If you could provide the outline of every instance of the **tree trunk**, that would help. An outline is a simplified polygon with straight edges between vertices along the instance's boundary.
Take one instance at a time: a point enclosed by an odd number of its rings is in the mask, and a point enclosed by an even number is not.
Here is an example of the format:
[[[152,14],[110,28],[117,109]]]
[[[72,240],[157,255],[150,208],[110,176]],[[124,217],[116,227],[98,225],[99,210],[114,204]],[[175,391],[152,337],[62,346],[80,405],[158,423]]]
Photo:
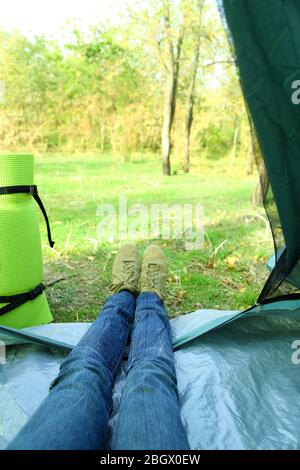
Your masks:
[[[238,120],[237,121],[234,132],[233,141],[233,146],[231,159],[232,163],[234,163],[236,159],[237,150],[238,134],[239,133]]]
[[[174,41],[171,32],[170,5],[167,0],[164,4],[164,9],[163,13],[166,42],[166,55],[165,68],[167,72],[165,93],[164,100],[164,110],[162,132],[162,145],[163,175],[171,175],[171,164],[170,160],[172,145],[171,138],[175,112],[177,93],[179,70],[181,52],[185,31],[185,17],[184,19],[176,41]]]
[[[193,65],[191,82],[188,91],[186,101],[185,123],[184,130],[184,140],[185,138],[184,147],[184,172],[189,174],[190,166],[190,137],[193,120],[194,97],[196,77],[198,68],[199,59],[200,43],[200,39],[196,42],[197,43]],[[200,37],[200,32],[199,34],[199,39]]]
[[[105,127],[103,123],[101,123],[100,126],[100,148],[102,152],[104,151],[105,147]]]
[[[252,137],[251,136],[248,150],[247,167],[247,175],[251,175],[253,174],[254,160],[255,162],[254,153],[252,139]]]
[[[190,138],[192,125],[193,121],[194,99],[196,80],[197,73],[199,64],[200,46],[201,36],[202,16],[202,12],[204,0],[198,0],[199,16],[199,22],[195,46],[194,57],[192,66],[191,79],[190,84],[188,90],[186,101],[185,123],[184,130],[184,163],[183,168],[185,173],[189,173],[190,167]]]
[[[171,176],[171,164],[170,160],[171,150],[171,135],[172,127],[174,119],[175,106],[176,94],[176,83],[174,71],[174,65],[170,63],[171,68],[168,72],[165,94],[164,111],[163,117],[162,136],[162,149],[163,171],[163,175]]]
[[[259,171],[259,175],[258,180],[253,192],[252,199],[252,204],[256,206],[263,205],[263,203],[267,194],[269,187],[269,181],[266,169],[264,164],[260,167]]]
[[[190,167],[190,135],[192,126],[193,118],[193,97],[187,100],[186,114],[185,118],[184,143],[184,171],[185,173],[189,173]]]

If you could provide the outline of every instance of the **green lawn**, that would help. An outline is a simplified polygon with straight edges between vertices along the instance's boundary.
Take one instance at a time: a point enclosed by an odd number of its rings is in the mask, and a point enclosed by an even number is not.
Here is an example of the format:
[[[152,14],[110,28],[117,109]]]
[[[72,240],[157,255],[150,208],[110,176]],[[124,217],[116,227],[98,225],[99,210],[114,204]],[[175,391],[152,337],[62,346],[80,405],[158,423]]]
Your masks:
[[[118,206],[119,193],[127,196],[129,205],[136,203],[203,203],[205,212],[205,244],[201,251],[186,251],[183,240],[158,240],[168,257],[170,270],[167,306],[170,316],[180,315],[199,308],[242,309],[254,303],[267,274],[265,264],[272,251],[271,233],[266,229],[265,217],[262,209],[254,209],[251,204],[251,195],[255,180],[255,176],[248,176],[237,166],[229,169],[225,161],[203,164],[189,175],[180,174],[170,177],[161,177],[161,166],[159,158],[147,157],[127,163],[109,155],[62,157],[52,156],[36,158],[36,180],[50,217],[55,245],[54,251],[48,247],[45,228],[41,224],[45,267],[45,281],[50,282],[58,278],[66,279],[48,289],[47,296],[56,322],[93,321],[108,292],[113,258],[121,242],[110,243],[99,240],[96,233],[96,226],[100,219],[96,214],[97,205],[104,203],[112,203]],[[150,240],[142,240],[138,242],[141,253]]]

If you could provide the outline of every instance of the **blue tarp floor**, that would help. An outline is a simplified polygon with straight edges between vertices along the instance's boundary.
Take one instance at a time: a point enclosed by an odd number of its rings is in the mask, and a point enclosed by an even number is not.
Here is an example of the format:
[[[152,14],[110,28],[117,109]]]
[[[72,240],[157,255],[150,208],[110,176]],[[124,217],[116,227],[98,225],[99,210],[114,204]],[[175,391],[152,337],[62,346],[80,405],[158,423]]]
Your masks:
[[[182,418],[192,449],[300,449],[300,408],[299,404],[300,382],[300,366],[297,362],[296,340],[300,341],[300,313],[299,302],[277,302],[246,313],[228,311],[200,310],[173,320],[172,325],[180,402]],[[0,339],[6,343],[6,363],[0,366],[0,448],[4,449],[47,395],[50,384],[57,374],[61,362],[68,352],[79,340],[89,327],[88,323],[57,324],[53,324],[16,331],[0,327]],[[110,424],[110,437],[114,430],[126,369],[126,359],[124,359],[114,390],[114,404]],[[45,347],[40,339],[49,343],[53,347]],[[56,349],[55,344],[60,345],[62,349]]]

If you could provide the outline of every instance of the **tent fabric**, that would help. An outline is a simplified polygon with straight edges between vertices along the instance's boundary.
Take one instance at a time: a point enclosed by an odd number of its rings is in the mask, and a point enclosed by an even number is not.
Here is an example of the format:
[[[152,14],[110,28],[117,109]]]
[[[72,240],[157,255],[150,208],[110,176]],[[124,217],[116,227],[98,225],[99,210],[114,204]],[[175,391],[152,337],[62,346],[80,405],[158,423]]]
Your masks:
[[[300,289],[300,261],[298,261],[291,272],[287,277],[286,280],[292,285],[299,289]],[[271,271],[275,268],[276,260],[275,255],[272,255],[269,259],[267,263],[267,268]]]
[[[254,315],[279,316],[289,319],[298,319],[300,316],[300,302],[297,300],[285,300],[267,303],[265,305],[255,306],[245,311],[198,310],[188,314],[171,320],[173,336],[173,346],[175,350],[214,329],[219,328],[232,321],[245,316],[249,317]],[[55,323],[50,325],[42,325],[34,327],[19,329],[10,328],[0,325],[0,340],[8,346],[11,345],[29,343],[51,348],[53,348],[68,352],[73,348],[76,343],[76,334],[72,331],[78,323]]]
[[[300,449],[300,442],[298,394],[300,385],[299,364],[292,360],[296,352],[295,341],[300,340],[300,314],[299,301],[289,301],[264,306],[249,313],[225,311],[197,311],[172,321],[173,340],[182,417],[192,449]],[[25,329],[26,339],[11,337],[11,344],[7,348],[7,363],[0,368],[0,448],[5,448],[47,395],[50,384],[57,374],[61,363],[68,351],[56,348],[46,348],[35,341],[37,337],[51,340],[53,344],[68,344],[70,348],[76,344],[89,327],[88,323],[54,324]],[[114,430],[126,372],[126,359],[124,359],[114,390],[114,402],[110,424],[110,439]],[[32,334],[32,342],[27,342]],[[0,338],[4,339],[3,330]],[[9,336],[6,330],[6,341]]]
[[[223,0],[220,1],[230,34],[230,40],[233,46],[244,96],[253,121],[272,189],[266,197],[266,207],[271,223],[276,249],[282,248],[280,222],[283,232],[286,248],[280,255],[276,254],[277,262],[259,299],[260,302],[274,294],[275,291],[292,270],[300,257],[300,189],[300,106],[293,103],[292,98],[294,81],[300,79],[300,3],[293,0]],[[276,205],[280,219],[276,218]],[[270,204],[273,197],[275,204]]]

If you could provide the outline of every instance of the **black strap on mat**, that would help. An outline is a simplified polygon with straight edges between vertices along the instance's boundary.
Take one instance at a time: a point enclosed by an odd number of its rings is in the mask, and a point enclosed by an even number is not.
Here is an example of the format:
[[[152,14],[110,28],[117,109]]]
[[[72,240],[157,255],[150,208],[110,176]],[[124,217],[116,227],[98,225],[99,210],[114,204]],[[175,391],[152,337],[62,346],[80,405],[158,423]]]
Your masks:
[[[40,283],[36,287],[29,291],[22,293],[9,296],[0,296],[0,304],[8,304],[0,308],[0,316],[4,315],[19,307],[29,301],[35,299],[42,294],[46,287],[44,284]],[[25,193],[32,195],[39,207],[44,217],[46,223],[47,229],[48,239],[50,247],[53,248],[55,242],[52,239],[50,226],[47,214],[43,204],[38,194],[38,190],[36,185],[20,185],[16,186],[10,186],[0,187],[0,195],[18,194]]]
[[[24,293],[17,294],[9,296],[0,296],[0,304],[8,304],[0,309],[0,317],[5,314],[8,313],[24,304],[30,300],[35,300],[38,296],[42,294],[46,288],[51,287],[57,283],[66,280],[65,278],[61,277],[45,285],[41,283],[31,290]]]
[[[0,303],[6,303],[8,304],[0,309],[0,316],[4,315],[4,314],[8,313],[24,304],[30,300],[34,300],[40,295],[41,295],[46,288],[44,284],[41,283],[33,289],[29,291],[22,293],[9,296],[0,296]]]
[[[0,195],[27,193],[32,195],[39,206],[40,209],[44,217],[46,223],[47,229],[48,239],[50,247],[53,248],[53,247],[55,243],[52,239],[50,226],[47,214],[43,204],[38,194],[38,190],[36,185],[29,186],[25,185],[21,186],[12,186],[0,187]]]

